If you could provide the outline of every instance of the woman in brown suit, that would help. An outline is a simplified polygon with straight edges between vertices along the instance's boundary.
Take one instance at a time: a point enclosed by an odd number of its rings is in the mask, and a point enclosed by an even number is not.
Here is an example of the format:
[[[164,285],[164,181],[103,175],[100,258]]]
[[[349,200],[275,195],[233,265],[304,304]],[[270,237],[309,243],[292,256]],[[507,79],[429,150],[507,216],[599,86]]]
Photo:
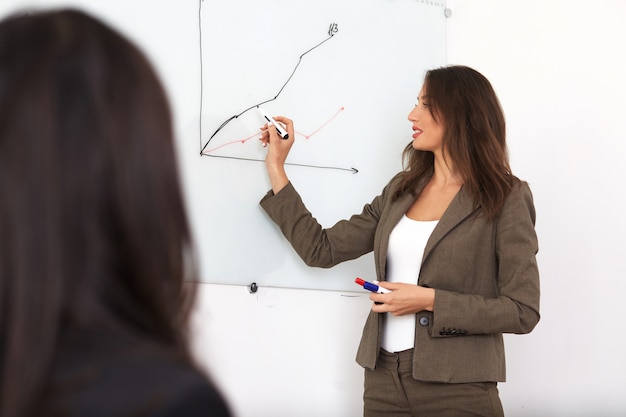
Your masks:
[[[371,294],[373,305],[365,326],[356,361],[365,368],[364,415],[368,417],[395,416],[503,416],[496,383],[505,380],[503,333],[529,333],[539,321],[539,275],[535,256],[538,250],[533,199],[528,184],[513,175],[509,166],[505,135],[505,120],[500,104],[489,81],[475,70],[462,66],[450,66],[427,71],[416,105],[408,117],[413,129],[413,140],[404,151],[405,167],[362,212],[324,230],[307,210],[285,173],[284,164],[294,138],[292,121],[284,117],[274,118],[288,129],[290,140],[281,140],[273,128],[264,128],[260,140],[269,147],[265,161],[272,188],[260,203],[309,266],[330,267],[374,250],[377,276],[380,286],[392,291],[386,294]]]

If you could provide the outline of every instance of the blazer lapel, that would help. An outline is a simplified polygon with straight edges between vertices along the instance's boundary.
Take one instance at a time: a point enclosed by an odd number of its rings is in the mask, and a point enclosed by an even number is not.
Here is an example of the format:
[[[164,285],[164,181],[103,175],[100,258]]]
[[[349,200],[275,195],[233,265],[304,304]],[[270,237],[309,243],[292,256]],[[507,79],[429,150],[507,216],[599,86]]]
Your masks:
[[[422,265],[424,263],[432,251],[437,245],[439,241],[445,237],[452,229],[478,209],[474,207],[474,200],[471,194],[466,191],[465,187],[462,187],[452,201],[444,213],[431,235],[424,250]]]

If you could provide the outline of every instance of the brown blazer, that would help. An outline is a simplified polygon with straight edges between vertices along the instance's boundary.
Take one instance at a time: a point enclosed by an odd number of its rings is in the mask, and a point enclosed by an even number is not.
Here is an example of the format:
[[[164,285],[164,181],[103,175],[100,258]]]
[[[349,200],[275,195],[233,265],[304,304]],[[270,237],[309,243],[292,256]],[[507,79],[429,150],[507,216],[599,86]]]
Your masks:
[[[413,373],[415,380],[456,383],[484,381],[505,381],[505,363],[503,333],[529,333],[539,321],[539,274],[535,256],[539,248],[534,227],[535,213],[531,191],[526,182],[520,181],[511,192],[499,216],[494,221],[487,221],[481,210],[473,206],[473,197],[462,187],[435,228],[425,248],[418,284],[435,289],[434,312],[417,312]],[[327,268],[374,250],[377,279],[384,282],[388,239],[392,230],[416,198],[408,193],[391,202],[391,197],[399,181],[397,175],[370,204],[365,204],[363,212],[324,230],[314,219],[291,184],[275,195],[270,191],[261,201],[261,205],[307,265]],[[361,367],[375,369],[381,342],[382,314],[369,312],[356,358]],[[424,187],[425,181],[417,187],[418,193]]]

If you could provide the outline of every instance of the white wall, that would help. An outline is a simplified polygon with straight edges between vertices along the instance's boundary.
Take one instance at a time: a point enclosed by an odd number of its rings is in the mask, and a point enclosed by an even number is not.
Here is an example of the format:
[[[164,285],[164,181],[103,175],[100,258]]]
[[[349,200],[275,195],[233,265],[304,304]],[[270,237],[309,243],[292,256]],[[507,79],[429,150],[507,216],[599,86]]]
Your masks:
[[[529,182],[534,192],[538,216],[537,229],[540,241],[539,261],[542,280],[542,320],[532,335],[508,337],[508,383],[502,385],[501,394],[511,416],[626,416],[626,339],[623,333],[626,308],[622,300],[626,289],[625,203],[622,195],[626,178],[626,128],[624,124],[626,89],[625,75],[626,3],[620,0],[575,1],[539,0],[513,1],[483,0],[469,1],[457,0],[448,4],[454,9],[448,39],[450,63],[463,63],[477,68],[493,82],[505,109],[513,170]]]
[[[507,416],[614,416],[626,414],[626,339],[624,333],[626,274],[625,262],[626,208],[622,195],[626,178],[626,129],[623,124],[626,93],[623,42],[626,38],[626,3],[621,0],[517,0],[447,0],[453,14],[449,21],[448,62],[470,65],[485,74],[494,84],[506,111],[512,166],[517,175],[530,182],[536,201],[542,283],[542,320],[531,335],[507,336],[508,382],[499,386]],[[366,296],[351,293],[263,288],[253,296],[242,286],[199,285],[199,303],[196,317],[196,348],[241,417],[286,416],[353,417],[361,414],[362,373],[353,358],[369,303]]]
[[[199,360],[208,366],[209,371],[222,388],[238,417],[348,417],[362,415],[363,372],[354,359],[365,318],[369,310],[369,296],[358,293],[261,287],[255,294],[250,294],[245,286],[227,285],[199,284],[197,312],[194,317],[195,345]]]

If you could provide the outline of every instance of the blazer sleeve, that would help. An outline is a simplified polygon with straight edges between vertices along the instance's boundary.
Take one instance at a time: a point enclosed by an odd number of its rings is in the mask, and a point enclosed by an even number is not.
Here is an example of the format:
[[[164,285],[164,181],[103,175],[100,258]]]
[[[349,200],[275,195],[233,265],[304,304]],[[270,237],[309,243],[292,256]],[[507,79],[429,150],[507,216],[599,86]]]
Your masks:
[[[525,182],[521,182],[511,193],[495,223],[493,233],[495,241],[495,257],[497,277],[484,277],[489,280],[495,278],[497,289],[495,296],[476,295],[436,289],[433,330],[433,337],[442,337],[475,334],[514,333],[521,334],[531,332],[539,320],[539,298],[540,294],[539,275],[536,259],[538,244],[535,228],[535,212],[531,190]]]
[[[260,202],[261,206],[269,216],[280,228],[285,237],[305,263],[309,266],[328,268],[347,260],[355,259],[373,250],[375,232],[379,221],[388,187],[370,203],[365,205],[361,213],[354,215],[348,220],[341,220],[332,227],[324,229],[306,208],[300,196],[290,182],[289,184],[276,194],[270,190]]]

